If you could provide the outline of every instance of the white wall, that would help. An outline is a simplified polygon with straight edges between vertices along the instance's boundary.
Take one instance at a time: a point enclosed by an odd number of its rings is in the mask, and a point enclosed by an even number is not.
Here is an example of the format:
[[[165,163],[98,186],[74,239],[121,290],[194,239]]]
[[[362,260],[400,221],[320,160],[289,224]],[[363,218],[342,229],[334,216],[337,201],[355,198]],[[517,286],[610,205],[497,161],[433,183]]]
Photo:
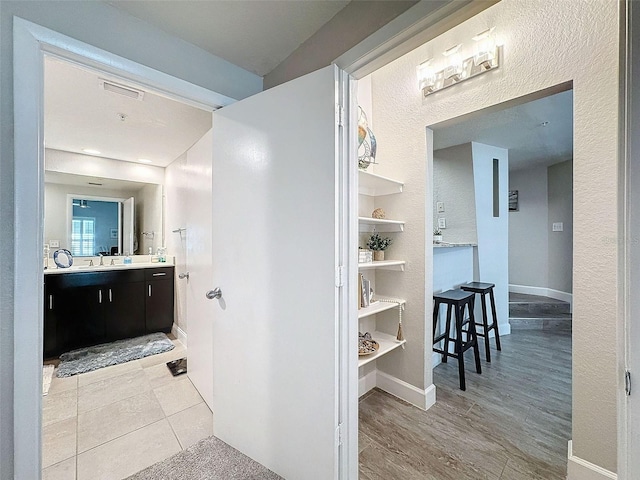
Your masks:
[[[45,170],[70,174],[109,178],[119,180],[160,184],[164,183],[164,168],[155,166],[122,161],[118,160],[51,149],[45,149]]]
[[[13,105],[13,17],[18,16],[110,52],[232,98],[244,98],[262,90],[262,79],[257,76],[170,35],[103,2],[85,1],[4,1],[0,2],[0,110],[2,114],[2,126],[0,130],[0,223],[3,227],[0,231],[0,268],[4,273],[0,278],[0,363],[4,366],[0,375],[0,478],[13,478],[13,332],[14,316],[13,307],[14,211],[14,150],[12,120],[14,116]]]
[[[475,190],[475,197],[478,243],[477,251],[478,257],[478,268],[476,281],[495,283],[494,293],[499,327],[499,331],[506,334],[510,332],[509,322],[508,289],[509,282],[508,259],[509,242],[508,189],[509,182],[508,159],[508,150],[472,141],[473,171]],[[499,215],[494,217],[494,188],[498,188],[499,208]],[[494,185],[494,159],[498,159],[498,185]],[[480,307],[479,301],[476,306]]]
[[[378,142],[377,164],[369,168],[372,172],[404,182],[404,191],[398,194],[375,197],[374,208],[383,208],[390,219],[400,219],[406,221],[403,233],[388,234],[394,238],[394,242],[385,253],[385,258],[406,260],[405,272],[388,271],[376,274],[376,291],[384,295],[406,299],[406,307],[403,313],[403,330],[407,343],[405,349],[397,349],[376,361],[378,370],[397,378],[421,390],[426,390],[432,383],[432,371],[424,368],[424,339],[431,334],[424,321],[425,316],[430,309],[425,306],[425,281],[431,282],[431,278],[425,279],[425,244],[432,245],[432,234],[425,235],[427,213],[431,211],[431,198],[426,198],[426,176],[427,166],[424,158],[418,158],[407,156],[392,143],[386,141]],[[376,327],[378,331],[395,335],[397,331],[398,315],[396,309],[376,315]],[[380,100],[376,93],[375,76],[373,82],[373,114],[377,138],[378,122],[383,121],[377,111],[377,105]],[[365,216],[372,215],[370,210]]]
[[[446,228],[442,230],[443,241],[453,243],[477,243],[476,207],[475,198],[474,173],[471,143],[434,151],[433,170],[433,208],[434,228],[438,218],[445,218]],[[445,213],[437,213],[437,202],[444,202]]]
[[[572,293],[573,245],[573,186],[572,161],[566,161],[548,167],[548,224],[547,228],[549,232],[548,263],[549,267],[548,282],[548,288],[563,292]],[[552,226],[554,222],[563,222],[563,232],[552,232]]]
[[[186,233],[173,233],[173,230],[187,227],[188,195],[188,187],[187,156],[186,151],[166,168],[165,183],[165,233],[167,254],[175,257],[175,268],[176,276],[180,273],[187,271],[187,252]],[[175,285],[175,292],[176,296],[174,318],[175,324],[186,333],[187,329],[187,283],[176,278]]]
[[[136,200],[137,233],[139,244],[137,254],[142,255],[147,254],[150,246],[154,255],[157,251],[157,247],[163,246],[164,231],[163,226],[163,189],[162,185],[149,184],[140,189],[136,193]],[[142,232],[154,232],[153,238],[143,235]]]
[[[510,172],[509,183],[509,190],[518,190],[519,211],[508,213],[509,217],[509,284],[544,288],[548,288],[548,243],[549,239],[548,218],[547,166],[537,166],[536,167],[523,169]]]
[[[374,114],[379,147],[410,164],[427,160],[425,127],[453,119],[572,81],[574,96],[574,264],[573,297],[573,454],[611,471],[616,471],[617,440],[618,330],[621,326],[616,314],[622,287],[618,273],[618,235],[621,229],[619,210],[618,141],[619,3],[580,0],[559,2],[548,0],[504,0],[374,73],[373,78]],[[469,45],[471,37],[493,26],[503,45],[503,63],[499,69],[423,99],[417,87],[416,66],[429,58],[441,57],[441,52],[458,43]],[[404,367],[414,372],[424,369],[421,361],[430,345],[411,346],[418,351]],[[416,331],[411,337],[413,342],[424,342],[427,337]],[[432,254],[428,251],[424,261],[427,271],[432,269]],[[431,279],[427,279],[425,289],[428,294],[432,291]],[[594,363],[593,346],[598,344],[598,358]],[[426,330],[431,329],[431,320],[426,316]],[[428,171],[426,185],[430,185],[432,171]],[[431,234],[432,223],[424,225]],[[595,191],[599,201],[593,202]]]
[[[519,211],[509,213],[509,283],[515,286],[536,287],[571,294],[572,290],[573,211],[572,160],[549,166],[538,166],[510,172],[509,189],[519,191]],[[552,232],[553,222],[563,222],[564,232]]]

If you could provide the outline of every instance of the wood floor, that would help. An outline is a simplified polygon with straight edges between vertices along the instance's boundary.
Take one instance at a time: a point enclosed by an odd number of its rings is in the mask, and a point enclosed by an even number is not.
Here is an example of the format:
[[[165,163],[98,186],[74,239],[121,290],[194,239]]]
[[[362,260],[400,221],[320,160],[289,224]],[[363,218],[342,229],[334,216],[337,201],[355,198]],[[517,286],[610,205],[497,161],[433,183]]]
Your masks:
[[[434,382],[437,388],[437,404],[425,412],[379,390],[372,390],[360,400],[360,480],[367,480],[477,480],[481,479],[528,480],[553,480],[566,478],[567,442],[571,436],[571,333],[564,331],[524,330],[502,337],[502,352],[497,352],[492,341],[492,364],[485,363],[483,346],[480,347],[483,371],[480,376],[474,372],[471,350],[465,355],[467,386],[465,393],[458,389],[457,362],[452,359],[434,369]]]

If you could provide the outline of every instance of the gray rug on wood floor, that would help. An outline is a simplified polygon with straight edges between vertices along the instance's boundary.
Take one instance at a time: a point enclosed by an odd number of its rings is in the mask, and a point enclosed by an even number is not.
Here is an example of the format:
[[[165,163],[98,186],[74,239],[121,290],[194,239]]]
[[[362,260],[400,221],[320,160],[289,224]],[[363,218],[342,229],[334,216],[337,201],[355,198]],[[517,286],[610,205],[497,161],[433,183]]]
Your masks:
[[[62,354],[56,375],[60,377],[67,377],[96,370],[105,367],[119,364],[172,350],[175,346],[164,333],[154,333],[147,335],[98,345],[75,350]]]
[[[215,437],[211,436],[201,441],[165,460],[149,467],[127,478],[126,480],[269,480],[282,480],[282,478],[268,469]]]

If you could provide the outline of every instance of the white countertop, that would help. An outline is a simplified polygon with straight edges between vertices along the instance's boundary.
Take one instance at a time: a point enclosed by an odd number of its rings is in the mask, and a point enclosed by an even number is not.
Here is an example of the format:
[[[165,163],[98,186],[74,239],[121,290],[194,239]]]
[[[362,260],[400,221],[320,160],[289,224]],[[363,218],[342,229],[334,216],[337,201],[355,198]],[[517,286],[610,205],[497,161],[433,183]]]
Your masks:
[[[441,242],[439,243],[434,243],[433,246],[435,248],[444,248],[463,247],[477,247],[477,243],[457,243]]]
[[[88,265],[75,265],[75,264],[68,268],[57,268],[54,264],[54,266],[44,270],[44,275],[55,274],[87,272],[97,272],[117,270],[138,269],[169,267],[174,266],[172,262],[157,262],[153,263],[149,262],[136,262],[138,263],[124,264],[120,263],[115,265],[109,265],[108,263],[103,266],[97,265],[90,266]]]

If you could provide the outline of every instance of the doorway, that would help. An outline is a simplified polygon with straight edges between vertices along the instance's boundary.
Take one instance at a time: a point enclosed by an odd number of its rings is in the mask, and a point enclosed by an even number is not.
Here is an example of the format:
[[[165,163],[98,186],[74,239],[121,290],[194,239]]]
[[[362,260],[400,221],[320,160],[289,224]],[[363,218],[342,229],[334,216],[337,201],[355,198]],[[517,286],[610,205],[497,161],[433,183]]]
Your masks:
[[[211,170],[211,112],[190,106],[106,72],[83,67],[46,54],[44,58],[44,124],[45,140],[44,229],[39,233],[45,242],[45,292],[48,300],[44,317],[44,362],[50,385],[43,399],[42,476],[68,475],[78,478],[124,478],[187,448],[214,433],[209,388],[211,346],[205,344],[208,312],[201,309],[192,291],[205,290],[209,275],[190,267],[206,267],[207,251],[195,251],[184,230],[211,230],[211,216],[192,210],[177,211],[180,204],[211,206],[210,178],[190,172]],[[68,377],[57,359],[78,348],[140,338],[143,333],[160,335],[167,346],[160,353],[89,371],[84,366]],[[189,357],[189,374],[173,377],[165,363]],[[70,250],[74,264],[65,271],[53,263],[60,248]],[[192,346],[187,350],[187,302],[191,318]],[[175,172],[183,167],[181,184],[176,185]],[[145,274],[146,284],[133,277]],[[82,313],[74,311],[73,303],[82,307]],[[199,194],[208,192],[209,198],[195,198]],[[204,182],[203,188],[194,188],[197,181]]]
[[[519,99],[505,108],[497,108],[448,123],[445,127],[433,126],[434,164],[434,224],[443,223],[441,248],[434,247],[434,290],[454,288],[471,280],[493,283],[502,351],[498,351],[494,331],[489,336],[489,356],[484,338],[478,337],[482,369],[481,376],[474,372],[471,351],[466,353],[467,391],[459,391],[455,359],[440,365],[440,355],[434,356],[434,382],[439,392],[446,393],[442,403],[455,410],[458,406],[448,399],[461,397],[473,403],[465,429],[492,432],[482,442],[488,445],[495,441],[502,446],[495,449],[509,457],[502,471],[492,471],[492,462],[486,462],[487,472],[509,478],[515,470],[526,472],[544,471],[545,478],[566,479],[568,442],[571,438],[572,328],[571,306],[573,230],[573,91],[569,90],[530,101]],[[475,245],[465,261],[460,261],[464,247],[453,246],[460,242]],[[494,188],[499,189],[499,215],[492,212]],[[494,158],[500,161],[499,177],[492,179],[490,172]],[[482,322],[481,298],[476,296],[475,321]],[[502,428],[494,430],[496,416],[501,416]],[[492,320],[491,306],[487,300],[489,324]],[[456,275],[452,278],[453,270],[466,271]],[[465,447],[457,444],[458,452]]]

